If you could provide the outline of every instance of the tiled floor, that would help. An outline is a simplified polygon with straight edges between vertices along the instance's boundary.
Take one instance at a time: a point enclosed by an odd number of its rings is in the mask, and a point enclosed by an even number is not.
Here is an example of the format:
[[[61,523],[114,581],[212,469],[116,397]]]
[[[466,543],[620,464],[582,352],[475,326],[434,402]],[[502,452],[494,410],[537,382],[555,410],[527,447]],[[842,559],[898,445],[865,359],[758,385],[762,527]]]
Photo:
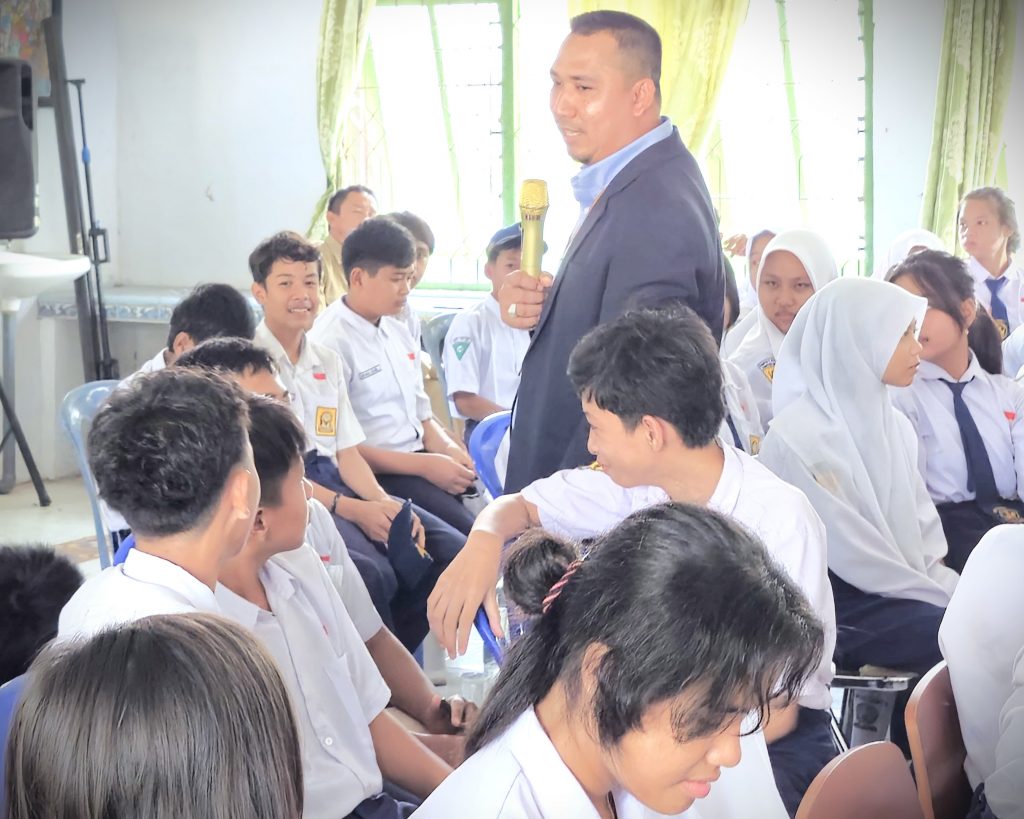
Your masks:
[[[79,477],[75,476],[45,483],[52,502],[48,507],[41,507],[31,482],[18,484],[8,495],[0,495],[0,544],[40,543],[60,547],[60,551],[76,562],[87,575],[99,569],[99,563],[95,542],[95,533],[90,505],[84,486]]]

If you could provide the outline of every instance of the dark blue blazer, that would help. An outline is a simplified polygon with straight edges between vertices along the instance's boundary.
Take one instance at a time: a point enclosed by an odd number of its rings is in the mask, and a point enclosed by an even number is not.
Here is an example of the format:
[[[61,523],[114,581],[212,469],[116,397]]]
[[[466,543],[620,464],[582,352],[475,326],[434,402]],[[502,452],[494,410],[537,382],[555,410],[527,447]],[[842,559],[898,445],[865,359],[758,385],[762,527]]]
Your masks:
[[[505,491],[512,492],[559,469],[576,467],[592,460],[586,449],[588,430],[580,405],[567,376],[568,356],[584,333],[632,308],[684,303],[703,317],[718,340],[722,333],[725,284],[724,262],[715,215],[707,189],[695,160],[674,129],[672,135],[644,150],[613,178],[572,239],[548,295],[524,362],[515,406]]]

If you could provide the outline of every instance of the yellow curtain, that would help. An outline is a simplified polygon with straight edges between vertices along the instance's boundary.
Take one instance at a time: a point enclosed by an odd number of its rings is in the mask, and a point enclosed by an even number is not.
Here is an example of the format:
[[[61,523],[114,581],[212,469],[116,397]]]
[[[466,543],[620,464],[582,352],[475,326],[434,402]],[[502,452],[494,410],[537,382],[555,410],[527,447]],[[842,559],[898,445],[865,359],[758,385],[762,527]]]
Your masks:
[[[320,40],[316,67],[317,123],[319,144],[326,175],[326,189],[316,205],[310,229],[310,235],[321,239],[325,233],[324,212],[327,201],[334,191],[345,184],[360,182],[356,163],[354,118],[350,116],[366,55],[370,15],[376,0],[323,0]]]
[[[997,183],[1002,140],[1003,120],[1011,83],[1016,19],[1016,0],[947,0],[933,131],[933,139],[922,211],[922,225],[940,236],[950,249],[955,247],[957,206],[962,196],[973,188]]]
[[[725,75],[736,34],[748,8],[748,0],[569,0],[569,16],[589,11],[604,9],[628,12],[648,21],[661,34],[663,50],[662,79],[662,113],[670,117],[690,151],[699,154],[712,128],[715,103]]]

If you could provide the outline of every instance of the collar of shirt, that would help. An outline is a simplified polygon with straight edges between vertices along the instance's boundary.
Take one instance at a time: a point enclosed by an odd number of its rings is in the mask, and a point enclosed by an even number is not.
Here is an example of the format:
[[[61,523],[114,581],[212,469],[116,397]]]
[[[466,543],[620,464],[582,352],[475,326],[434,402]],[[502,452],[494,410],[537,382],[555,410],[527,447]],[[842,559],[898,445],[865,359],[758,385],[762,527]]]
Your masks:
[[[304,334],[302,339],[298,361],[293,365],[289,356],[275,335],[268,328],[264,318],[258,325],[254,334],[254,342],[265,349],[271,354],[279,368],[293,369],[302,371],[312,369],[315,364],[308,340]]]
[[[968,368],[959,379],[954,378],[939,366],[929,361],[921,360],[918,372],[918,377],[926,381],[942,380],[957,383],[967,383],[977,376],[984,373],[976,357],[971,353]]]
[[[727,516],[733,516],[738,501],[743,478],[743,465],[737,450],[718,441],[719,446],[723,452],[723,469],[717,485],[707,504],[709,508]]]
[[[972,256],[968,258],[968,270],[976,282],[981,283],[990,278],[1001,278],[999,277],[993,277],[990,273],[982,264]],[[1021,270],[1011,257],[1007,268],[1002,275],[1008,282],[1021,278]]]
[[[199,580],[177,565],[167,560],[133,548],[129,552],[120,569],[124,576],[137,581],[166,588],[183,597],[187,602],[198,610],[208,612],[219,612],[219,606],[212,590]]]
[[[390,335],[387,329],[387,319],[392,317],[384,316],[375,324],[366,319],[349,307],[345,296],[338,300],[336,313],[339,320],[343,322],[362,338],[372,340],[379,334],[386,338]]]
[[[247,628],[252,629],[256,626],[260,613],[271,614],[222,584],[218,583],[216,590],[216,598],[224,614],[235,620]],[[294,581],[286,572],[269,560],[260,570],[259,577],[268,599],[287,599],[295,593]]]
[[[156,372],[166,368],[166,359],[167,349],[163,348],[152,358],[142,365],[139,372],[148,373]]]
[[[666,117],[662,117],[660,124],[616,152],[593,164],[584,166],[571,181],[575,197],[580,205],[581,213],[588,212],[597,199],[618,173],[631,161],[646,149],[670,136],[673,129],[671,121]]]

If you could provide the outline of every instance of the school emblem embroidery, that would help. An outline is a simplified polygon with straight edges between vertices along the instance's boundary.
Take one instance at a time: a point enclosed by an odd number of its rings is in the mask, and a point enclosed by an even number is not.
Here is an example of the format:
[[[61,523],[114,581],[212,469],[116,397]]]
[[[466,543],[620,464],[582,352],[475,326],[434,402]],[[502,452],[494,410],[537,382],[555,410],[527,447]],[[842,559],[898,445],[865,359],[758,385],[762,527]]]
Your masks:
[[[750,435],[749,438],[750,450],[750,454],[756,456],[759,452],[761,440],[759,436],[754,435]]]
[[[316,410],[315,423],[317,435],[332,436],[336,435],[337,413],[337,408],[333,407],[318,406]]]
[[[603,471],[601,464],[596,460],[592,462],[592,463],[581,468],[590,470],[595,471]]]
[[[764,360],[758,364],[758,367],[762,372],[769,382],[773,382],[774,373],[776,362],[773,357]]]
[[[1007,322],[999,319],[993,319],[996,326],[999,332],[1001,340],[1005,341],[1009,335],[1009,331]]]
[[[1024,523],[1024,517],[1016,510],[1012,508],[1004,506],[995,506],[993,509],[993,514],[1006,524],[1017,524]]]
[[[455,339],[452,346],[457,359],[461,361],[464,355],[471,345],[471,338],[461,337]]]

